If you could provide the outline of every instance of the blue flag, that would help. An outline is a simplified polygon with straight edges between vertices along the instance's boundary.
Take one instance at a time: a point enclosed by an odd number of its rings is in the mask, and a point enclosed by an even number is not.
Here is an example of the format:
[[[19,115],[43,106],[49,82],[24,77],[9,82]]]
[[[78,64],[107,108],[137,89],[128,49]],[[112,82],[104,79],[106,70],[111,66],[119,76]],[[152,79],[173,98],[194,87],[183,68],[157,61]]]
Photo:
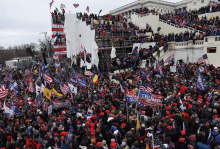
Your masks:
[[[140,70],[140,77],[146,78],[146,73],[142,70]]]
[[[202,81],[200,74],[199,75],[197,81],[197,87],[199,90],[203,90],[204,92],[204,83]]]
[[[110,34],[112,34],[112,26],[111,29]]]
[[[58,78],[54,77],[54,79],[55,83],[60,84],[60,80]]]
[[[86,87],[87,83],[86,80],[79,78],[77,78],[77,84],[81,86]]]
[[[18,89],[14,88],[14,90],[16,94],[17,97],[20,97],[20,91]]]
[[[12,109],[16,115],[20,115],[20,113],[19,109],[18,109],[16,104],[13,103],[13,101],[11,101],[10,105]]]
[[[77,79],[75,79],[71,77],[70,76],[69,83],[73,84],[77,84]]]

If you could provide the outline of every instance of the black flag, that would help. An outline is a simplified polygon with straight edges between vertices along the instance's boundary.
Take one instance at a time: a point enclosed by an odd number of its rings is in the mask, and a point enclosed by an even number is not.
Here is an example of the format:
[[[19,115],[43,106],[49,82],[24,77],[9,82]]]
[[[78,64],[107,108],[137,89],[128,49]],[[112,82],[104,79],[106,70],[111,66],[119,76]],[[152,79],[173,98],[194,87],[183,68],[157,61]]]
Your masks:
[[[102,8],[99,12],[99,16],[102,11]]]

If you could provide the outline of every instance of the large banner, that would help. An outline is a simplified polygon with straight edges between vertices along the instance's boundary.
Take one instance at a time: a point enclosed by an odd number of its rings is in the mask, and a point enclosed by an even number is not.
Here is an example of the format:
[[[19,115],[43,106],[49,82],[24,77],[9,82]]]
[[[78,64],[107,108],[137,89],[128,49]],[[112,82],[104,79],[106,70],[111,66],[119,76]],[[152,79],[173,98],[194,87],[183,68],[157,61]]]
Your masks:
[[[138,96],[129,91],[127,91],[127,102],[134,103],[138,102]]]
[[[139,102],[144,105],[147,106],[161,106],[162,104],[162,99],[163,97],[159,95],[155,95],[151,93],[141,90],[139,92],[139,98],[138,102]]]
[[[127,97],[127,102],[132,103],[137,103],[138,101],[138,105],[143,106],[143,105],[148,106],[161,106],[163,101],[163,99],[162,101],[163,96],[152,94],[152,93],[141,90],[139,92],[139,97],[131,92],[129,91],[128,90],[126,95]]]

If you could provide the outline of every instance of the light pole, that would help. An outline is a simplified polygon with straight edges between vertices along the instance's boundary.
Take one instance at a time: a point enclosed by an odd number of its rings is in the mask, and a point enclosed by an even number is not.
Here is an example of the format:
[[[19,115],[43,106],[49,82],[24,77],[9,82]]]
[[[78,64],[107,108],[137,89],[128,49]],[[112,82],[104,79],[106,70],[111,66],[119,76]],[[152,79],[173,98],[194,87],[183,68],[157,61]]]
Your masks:
[[[49,53],[47,39],[46,41],[47,32],[42,32],[38,34],[44,34],[45,36],[46,43],[48,54],[48,59],[49,57]]]

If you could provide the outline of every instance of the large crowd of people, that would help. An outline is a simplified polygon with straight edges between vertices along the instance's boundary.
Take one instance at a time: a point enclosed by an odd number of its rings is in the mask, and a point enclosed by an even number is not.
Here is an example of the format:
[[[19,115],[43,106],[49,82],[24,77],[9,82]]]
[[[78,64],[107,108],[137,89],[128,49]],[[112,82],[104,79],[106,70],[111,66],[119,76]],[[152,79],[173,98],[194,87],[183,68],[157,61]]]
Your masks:
[[[129,149],[153,149],[157,147],[164,149],[209,149],[219,148],[220,144],[220,106],[219,102],[220,96],[220,69],[211,64],[183,62],[177,64],[173,72],[174,60],[167,63],[162,62],[156,63],[153,53],[157,51],[161,45],[167,50],[167,42],[174,41],[203,40],[205,35],[196,36],[194,32],[188,32],[177,34],[160,35],[156,33],[153,33],[150,26],[143,30],[131,23],[126,23],[126,18],[120,15],[116,16],[107,15],[103,16],[101,22],[99,15],[90,14],[90,15],[79,13],[77,17],[88,23],[86,24],[91,24],[91,18],[99,21],[93,26],[101,39],[104,48],[106,43],[112,42],[124,47],[121,43],[127,41],[127,45],[139,42],[149,42],[156,41],[156,45],[149,49],[135,48],[129,56],[128,54],[112,59],[108,64],[105,72],[99,72],[95,69],[87,70],[85,73],[83,69],[78,70],[77,64],[65,57],[59,60],[54,54],[54,60],[47,64],[46,60],[39,57],[34,59],[34,63],[27,67],[21,68],[9,68],[4,66],[0,72],[1,87],[0,92],[0,148],[9,149]],[[53,24],[63,24],[65,18],[63,14],[56,12],[52,13]],[[138,97],[143,90],[152,98],[144,97]],[[103,30],[113,35],[105,40],[105,34],[102,34]],[[144,68],[140,68],[140,62],[146,58],[146,64]],[[156,106],[153,98],[160,100],[161,104]],[[146,32],[152,32],[152,36],[145,35]],[[55,43],[60,43],[61,38],[56,39]],[[166,19],[168,15],[161,15],[160,17]],[[119,68],[119,73],[114,72]],[[138,100],[134,103],[133,98]]]
[[[98,74],[98,80],[94,82],[94,78],[74,70],[75,64],[66,58],[67,63],[59,65],[59,69],[55,69],[55,63],[51,63],[45,66],[40,59],[35,59],[35,65],[22,69],[8,68],[1,70],[1,80],[8,90],[6,96],[0,100],[2,107],[0,125],[0,148],[13,149],[19,148],[42,149],[50,148],[65,149],[81,149],[85,148],[92,149],[135,149],[145,149],[148,145],[150,149],[156,146],[155,141],[160,142],[161,148],[177,148],[181,149],[192,148],[196,149],[213,148],[219,146],[219,100],[219,69],[212,65],[193,63],[184,63],[176,65],[176,72],[170,72],[170,66],[173,64],[162,65],[162,74],[157,71],[153,65],[142,69],[138,68],[139,63],[132,65],[131,57],[127,57],[126,61],[128,68],[123,72],[116,74],[111,70]],[[151,94],[162,97],[162,106],[156,106],[150,105],[148,106],[130,102],[127,98],[127,93],[130,92],[138,96],[140,87],[143,83],[152,88]],[[198,76],[200,76],[204,85],[204,90],[201,90],[197,84]],[[73,86],[75,91],[71,90],[63,91],[62,85]],[[109,69],[113,68],[120,58],[116,58],[111,65]],[[83,85],[73,80],[86,80]],[[45,90],[52,90],[52,95],[45,93]],[[33,91],[30,90],[31,82],[32,79]],[[47,81],[49,76],[52,81]],[[45,88],[40,89],[44,84]],[[13,113],[8,112],[13,109]],[[17,86],[14,85],[16,81]]]

